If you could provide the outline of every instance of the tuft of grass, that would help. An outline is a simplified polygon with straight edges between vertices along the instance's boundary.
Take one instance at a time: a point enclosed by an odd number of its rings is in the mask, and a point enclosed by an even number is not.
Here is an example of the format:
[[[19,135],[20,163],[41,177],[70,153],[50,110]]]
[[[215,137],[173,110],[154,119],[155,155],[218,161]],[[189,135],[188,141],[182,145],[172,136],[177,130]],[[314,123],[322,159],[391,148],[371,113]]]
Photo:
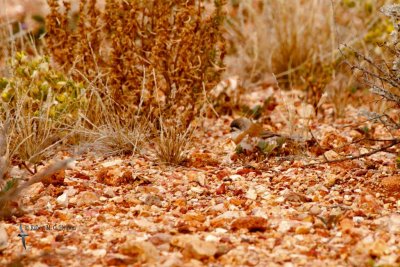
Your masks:
[[[344,0],[331,2],[323,0],[293,1],[269,0],[256,1],[252,0],[235,1],[231,0],[230,13],[227,19],[228,40],[230,44],[229,48],[230,55],[227,59],[227,75],[243,75],[246,81],[255,82],[265,79],[268,73],[274,73],[276,77],[280,79],[280,83],[287,81],[289,85],[293,85],[300,78],[300,82],[308,81],[308,77],[315,77],[325,72],[331,68],[336,68],[335,64],[340,57],[337,50],[339,42],[361,43],[366,40],[370,41],[379,38],[376,28],[381,25],[387,25],[376,16],[378,7],[388,0],[378,0],[376,5],[367,0],[352,1]]]
[[[159,132],[159,136],[156,140],[156,153],[157,157],[161,162],[166,163],[179,165],[187,159],[192,139],[191,140],[193,130],[190,126],[185,130],[172,124],[166,124],[160,121],[161,128]]]
[[[378,0],[374,2],[369,0],[342,0],[336,1],[314,0],[285,1],[279,0],[247,0],[239,1],[231,0],[228,6],[229,14],[226,21],[228,48],[228,53],[225,60],[227,68],[225,76],[229,77],[238,75],[243,80],[244,88],[249,88],[267,85],[276,85],[271,79],[271,74],[276,77],[282,89],[301,89],[307,91],[305,102],[310,103],[317,112],[322,97],[327,90],[334,93],[338,92],[336,85],[344,86],[348,88],[340,88],[340,96],[348,95],[351,84],[342,82],[343,76],[347,79],[352,79],[352,72],[347,68],[343,68],[343,51],[339,53],[339,43],[350,43],[365,51],[371,43],[381,40],[382,35],[386,34],[388,23],[377,16],[379,6],[390,0]],[[331,96],[330,100],[333,100],[338,116],[342,115],[346,103],[338,101],[339,97]]]
[[[34,58],[27,56],[24,52],[19,52],[9,61],[11,72],[7,77],[0,77],[0,117],[1,121],[8,121],[9,132],[10,136],[8,143],[11,157],[15,157],[24,163],[26,162],[34,165],[35,169],[38,164],[49,155],[50,149],[60,143],[71,135],[72,129],[78,118],[78,111],[85,106],[84,87],[80,84],[76,83],[54,69],[49,64],[49,59],[43,56],[39,56]]]
[[[230,0],[228,6],[228,13],[226,22],[227,38],[226,77],[238,76],[243,82],[243,87],[247,90],[267,86],[276,86],[278,81],[280,89],[300,89],[306,91],[305,97],[301,100],[313,107],[316,115],[323,101],[327,100],[334,104],[337,118],[342,116],[347,105],[350,101],[351,89],[355,87],[355,78],[350,68],[344,67],[343,61],[344,57],[355,57],[354,53],[338,49],[340,43],[348,43],[360,50],[365,51],[378,42],[382,42],[387,35],[391,26],[389,22],[378,15],[378,8],[390,0],[341,0],[337,1],[313,0],[284,1],[280,0],[244,0],[240,1]],[[375,52],[379,54],[379,49],[374,46]]]
[[[352,84],[354,87],[354,80],[352,77],[348,77],[343,74],[338,74],[336,78],[326,85],[325,91],[327,94],[327,100],[333,103],[335,110],[335,114],[336,118],[345,116],[345,110],[347,106],[351,101],[352,90],[351,92]]]
[[[98,105],[97,109],[100,110],[96,117],[89,118],[83,115],[86,124],[76,128],[76,132],[84,137],[79,139],[87,139],[90,144],[85,145],[106,156],[126,154],[131,154],[142,151],[151,136],[151,125],[148,120],[132,114],[126,117],[122,117],[117,114],[117,112],[113,112],[113,107],[99,97],[93,104]]]
[[[312,0],[308,1],[293,1],[267,0],[263,1],[243,0],[233,6],[233,13],[228,21],[228,28],[229,36],[233,46],[233,58],[229,58],[233,64],[227,63],[228,68],[227,72],[236,74],[245,73],[245,81],[256,82],[263,79],[269,73],[274,73],[280,78],[291,79],[295,71],[308,63],[315,67],[326,61],[330,54],[335,48],[333,27],[331,5],[329,1]]]
[[[21,215],[25,211],[19,206],[18,201],[21,196],[21,192],[30,186],[41,181],[45,178],[50,176],[66,168],[71,163],[72,159],[68,159],[56,162],[41,170],[37,173],[31,176],[25,181],[9,177],[10,159],[9,147],[8,146],[9,142],[7,141],[9,138],[7,134],[8,132],[7,124],[1,124],[0,127],[0,188],[0,219],[6,219],[13,215]]]
[[[3,179],[7,176],[8,169],[9,163],[9,153],[7,137],[7,124],[3,123],[0,128],[0,178]]]
[[[122,123],[120,119],[116,118],[116,119],[109,123],[104,124],[100,126],[96,126],[93,135],[96,138],[93,144],[95,150],[101,152],[105,155],[132,154],[136,152],[140,152],[148,139],[150,131],[146,122],[133,119],[128,123]]]

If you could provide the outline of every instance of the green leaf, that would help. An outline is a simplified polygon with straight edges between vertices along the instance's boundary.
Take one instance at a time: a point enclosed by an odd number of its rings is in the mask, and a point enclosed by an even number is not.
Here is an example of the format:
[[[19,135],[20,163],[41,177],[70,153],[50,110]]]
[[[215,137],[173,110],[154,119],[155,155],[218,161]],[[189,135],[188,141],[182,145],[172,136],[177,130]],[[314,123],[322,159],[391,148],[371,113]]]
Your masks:
[[[241,154],[245,151],[244,150],[243,148],[240,144],[236,146],[235,151],[236,154]]]
[[[12,188],[17,186],[18,184],[18,179],[14,178],[11,178],[13,179],[7,181],[4,187],[2,188],[1,193],[4,193],[8,191]]]

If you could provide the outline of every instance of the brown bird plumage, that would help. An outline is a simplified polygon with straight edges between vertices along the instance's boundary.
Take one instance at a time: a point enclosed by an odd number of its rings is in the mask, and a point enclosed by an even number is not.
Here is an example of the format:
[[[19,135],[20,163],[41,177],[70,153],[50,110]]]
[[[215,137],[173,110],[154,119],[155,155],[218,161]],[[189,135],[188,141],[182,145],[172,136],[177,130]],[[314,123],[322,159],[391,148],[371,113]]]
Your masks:
[[[253,123],[250,119],[246,118],[239,118],[234,120],[233,120],[230,125],[231,130],[232,134],[232,140],[236,143],[234,144],[239,144],[247,135],[250,137],[256,137],[260,138],[265,139],[276,136],[281,136],[280,134],[274,133],[270,131],[263,129],[262,125],[257,123]]]

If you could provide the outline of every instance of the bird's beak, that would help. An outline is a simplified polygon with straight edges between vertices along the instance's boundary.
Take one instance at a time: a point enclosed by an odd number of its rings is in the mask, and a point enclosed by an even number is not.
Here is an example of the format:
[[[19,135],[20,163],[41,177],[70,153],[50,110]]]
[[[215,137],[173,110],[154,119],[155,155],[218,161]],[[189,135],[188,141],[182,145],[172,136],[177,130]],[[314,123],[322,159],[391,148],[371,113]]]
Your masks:
[[[240,132],[242,130],[237,127],[230,127],[230,132],[232,133],[236,132]]]

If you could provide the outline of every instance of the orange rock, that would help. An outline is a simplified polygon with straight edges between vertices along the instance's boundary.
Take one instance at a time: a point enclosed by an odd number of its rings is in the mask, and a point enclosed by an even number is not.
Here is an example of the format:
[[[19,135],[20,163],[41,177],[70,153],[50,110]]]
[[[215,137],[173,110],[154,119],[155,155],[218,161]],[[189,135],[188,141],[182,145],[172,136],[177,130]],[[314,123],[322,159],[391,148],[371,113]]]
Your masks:
[[[226,170],[220,170],[222,171],[218,171],[217,174],[216,173],[218,179],[221,180],[226,177],[229,176],[230,173]]]
[[[230,219],[224,218],[215,218],[210,221],[210,226],[214,228],[219,228],[223,227],[222,228],[226,227],[229,223]]]
[[[183,216],[185,220],[193,220],[201,222],[205,222],[206,220],[206,216],[204,214],[196,213],[190,213],[190,214],[188,213]]]
[[[264,218],[256,216],[247,216],[249,217],[245,217],[239,218],[233,221],[231,225],[231,229],[234,230],[243,229],[247,229],[251,232],[260,231],[265,231],[268,227],[268,221]]]
[[[297,234],[301,234],[301,235],[305,234],[309,234],[310,232],[310,227],[306,225],[301,225],[297,227],[296,226],[295,233]]]
[[[400,175],[394,175],[396,176],[392,176],[383,178],[381,182],[385,189],[392,192],[399,192],[400,190]]]
[[[217,188],[216,193],[218,195],[225,194],[226,192],[226,187],[224,183],[223,183]]]
[[[210,242],[203,241],[198,239],[193,239],[189,242],[187,242],[185,247],[182,253],[183,255],[186,259],[190,259],[194,258],[200,260],[204,260],[213,257],[217,252],[217,247],[214,243]]]
[[[235,198],[231,198],[229,201],[229,203],[235,205],[235,206],[239,206],[243,205],[246,201],[245,199]]]
[[[140,262],[142,263],[146,262],[151,263],[157,262],[159,257],[159,253],[155,246],[151,243],[146,241],[137,241],[133,239],[135,238],[130,238],[121,245],[119,251],[121,254],[133,257],[136,259],[136,262]]]
[[[371,213],[376,213],[381,211],[383,203],[380,203],[379,199],[375,198],[373,195],[369,194],[362,194],[360,198],[360,202],[361,208],[370,212]]]
[[[62,185],[64,184],[65,174],[65,170],[60,170],[52,175],[48,176],[44,178],[43,177],[42,184],[43,182],[44,186],[47,186],[51,184],[56,186],[58,185]]]
[[[354,228],[354,224],[353,220],[352,220],[348,218],[345,218],[340,221],[340,227],[342,232],[345,233],[350,233],[353,228]]]

